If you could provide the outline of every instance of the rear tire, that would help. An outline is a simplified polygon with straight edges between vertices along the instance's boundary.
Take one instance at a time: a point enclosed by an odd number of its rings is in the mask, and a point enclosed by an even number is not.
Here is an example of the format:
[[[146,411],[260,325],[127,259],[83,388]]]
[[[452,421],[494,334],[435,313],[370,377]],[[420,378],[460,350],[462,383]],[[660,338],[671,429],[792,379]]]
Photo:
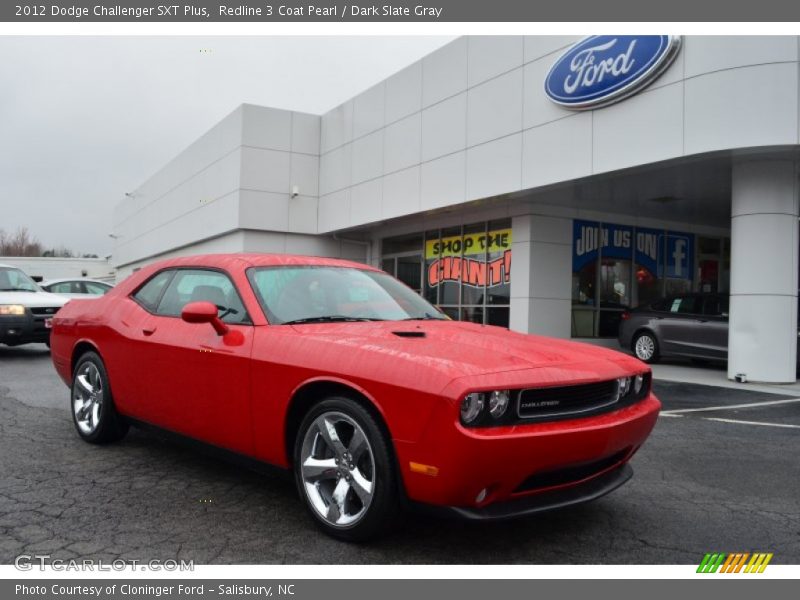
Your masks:
[[[632,350],[635,356],[640,360],[646,363],[651,364],[658,362],[660,355],[658,342],[654,334],[648,331],[644,331],[636,335],[632,344]]]
[[[311,408],[300,425],[294,447],[294,470],[298,491],[314,521],[327,534],[338,539],[351,542],[362,542],[385,532],[393,523],[398,507],[398,486],[390,441],[371,413],[357,401],[346,397],[336,396],[325,399]]]
[[[97,353],[91,351],[83,354],[77,362],[72,381],[70,400],[73,422],[80,437],[88,443],[103,444],[114,442],[124,438],[130,426],[116,411],[108,377],[103,361]]]

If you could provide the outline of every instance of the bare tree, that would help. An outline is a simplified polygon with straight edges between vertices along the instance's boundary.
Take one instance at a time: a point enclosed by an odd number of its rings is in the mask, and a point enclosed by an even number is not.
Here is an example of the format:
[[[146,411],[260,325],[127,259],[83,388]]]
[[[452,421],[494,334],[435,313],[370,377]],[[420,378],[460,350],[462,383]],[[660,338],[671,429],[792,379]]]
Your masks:
[[[36,238],[31,235],[26,227],[19,227],[15,233],[10,233],[0,230],[0,255],[5,256],[42,256],[42,245]]]

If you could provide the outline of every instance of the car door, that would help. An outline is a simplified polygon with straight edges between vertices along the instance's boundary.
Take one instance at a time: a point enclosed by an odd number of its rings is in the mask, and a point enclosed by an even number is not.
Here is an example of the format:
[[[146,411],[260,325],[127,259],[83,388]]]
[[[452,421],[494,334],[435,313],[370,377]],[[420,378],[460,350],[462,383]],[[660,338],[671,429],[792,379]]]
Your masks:
[[[252,454],[253,444],[250,414],[249,386],[250,382],[250,359],[253,337],[253,326],[238,291],[227,273],[218,270],[202,268],[178,268],[174,273],[158,302],[155,312],[142,322],[142,353],[131,359],[142,360],[147,369],[140,388],[151,396],[145,401],[148,421],[187,436],[241,453]],[[228,326],[228,333],[219,336],[211,325],[187,323],[181,319],[181,311],[188,302],[206,301],[217,305],[220,319]]]
[[[666,312],[662,314],[662,318],[659,323],[660,341],[663,353],[690,356],[696,356],[698,351],[696,341],[699,321],[702,317],[702,297],[695,295],[676,296],[669,300],[666,306]]]
[[[114,310],[114,321],[113,335],[109,335],[101,349],[113,389],[115,404],[123,415],[161,425],[155,408],[157,404],[152,393],[150,375],[155,363],[149,342],[149,334],[154,331],[155,311],[168,283],[174,275],[174,270],[168,269],[155,273],[145,281],[126,298],[122,299]]]
[[[728,295],[714,295],[705,296],[703,304],[703,314],[698,320],[697,338],[700,350],[704,352],[707,358],[727,360],[728,346]]]

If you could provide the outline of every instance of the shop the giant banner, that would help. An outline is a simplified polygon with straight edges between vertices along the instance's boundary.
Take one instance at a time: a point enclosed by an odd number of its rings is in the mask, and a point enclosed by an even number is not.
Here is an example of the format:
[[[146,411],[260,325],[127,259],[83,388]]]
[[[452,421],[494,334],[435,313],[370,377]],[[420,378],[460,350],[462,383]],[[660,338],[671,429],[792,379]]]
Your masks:
[[[428,285],[433,288],[446,281],[456,282],[460,281],[465,285],[478,288],[493,287],[510,283],[512,230],[510,228],[430,240],[426,241],[426,253]]]

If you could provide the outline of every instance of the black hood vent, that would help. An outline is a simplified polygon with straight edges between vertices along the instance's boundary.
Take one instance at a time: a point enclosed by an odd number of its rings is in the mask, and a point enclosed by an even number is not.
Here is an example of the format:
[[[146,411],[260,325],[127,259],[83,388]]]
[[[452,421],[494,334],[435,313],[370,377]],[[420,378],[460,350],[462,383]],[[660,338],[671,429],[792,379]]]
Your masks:
[[[408,338],[422,338],[426,337],[426,332],[419,330],[417,331],[392,331],[393,334],[399,337]]]

